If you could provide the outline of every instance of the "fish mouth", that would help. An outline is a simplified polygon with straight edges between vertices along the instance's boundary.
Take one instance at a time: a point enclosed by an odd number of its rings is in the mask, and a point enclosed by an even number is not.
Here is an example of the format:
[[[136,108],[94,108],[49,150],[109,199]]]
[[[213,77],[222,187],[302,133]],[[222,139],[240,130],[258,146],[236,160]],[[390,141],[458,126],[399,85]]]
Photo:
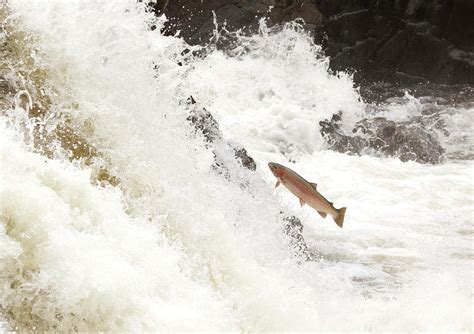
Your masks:
[[[268,163],[269,168],[273,174],[277,177],[279,176],[277,175],[280,169],[278,164],[271,162]]]

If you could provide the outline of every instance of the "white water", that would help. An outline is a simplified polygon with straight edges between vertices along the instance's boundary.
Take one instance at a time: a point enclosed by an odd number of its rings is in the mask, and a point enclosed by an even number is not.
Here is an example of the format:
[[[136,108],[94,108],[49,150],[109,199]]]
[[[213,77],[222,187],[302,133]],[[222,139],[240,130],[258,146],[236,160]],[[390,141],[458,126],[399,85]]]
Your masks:
[[[90,182],[90,170],[60,157],[50,161],[22,143],[17,132],[9,124],[25,112],[19,108],[5,112],[1,127],[0,311],[11,326],[20,329],[101,331],[212,330],[258,331],[280,330],[467,331],[473,330],[472,262],[473,258],[472,225],[473,171],[471,161],[430,166],[371,157],[356,157],[325,151],[317,126],[318,122],[341,110],[348,116],[346,127],[365,111],[348,75],[328,75],[326,61],[317,57],[319,50],[301,33],[289,28],[275,35],[264,29],[261,35],[242,40],[252,51],[232,58],[216,50],[204,59],[186,59],[184,66],[177,66],[185,42],[148,30],[144,22],[151,19],[131,1],[98,2],[22,1],[9,1],[13,14],[18,16],[20,28],[39,37],[34,63],[47,69],[56,92],[52,109],[72,117],[80,130],[92,122],[94,130],[83,134],[103,153],[103,163],[121,179],[121,187],[101,187]],[[202,139],[192,137],[183,101],[191,94],[215,115],[225,136],[244,145],[259,164],[256,174],[231,165],[232,182],[212,172],[213,154],[205,148]],[[284,189],[273,190],[274,179],[266,166],[268,160],[288,164],[287,157],[297,162],[290,167],[317,184],[320,191],[338,206],[348,206],[344,230],[303,207]],[[283,232],[280,210],[302,218],[305,239],[316,260],[299,264]],[[241,190],[240,181],[248,182],[249,187]]]

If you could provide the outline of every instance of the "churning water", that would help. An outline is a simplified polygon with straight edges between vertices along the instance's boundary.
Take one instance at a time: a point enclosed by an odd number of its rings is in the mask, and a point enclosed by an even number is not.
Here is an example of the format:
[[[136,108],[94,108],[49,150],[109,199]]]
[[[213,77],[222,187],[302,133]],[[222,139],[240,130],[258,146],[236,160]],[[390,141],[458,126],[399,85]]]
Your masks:
[[[469,331],[473,329],[473,163],[468,159],[472,145],[472,107],[444,107],[442,115],[452,135],[439,138],[451,158],[436,166],[383,157],[346,155],[326,150],[317,123],[342,110],[347,130],[365,114],[366,107],[348,74],[331,74],[320,50],[297,26],[291,24],[277,31],[262,26],[259,35],[241,38],[231,53],[207,48],[205,56],[193,56],[193,49],[178,37],[166,36],[148,26],[164,24],[133,1],[11,1],[2,8],[4,57],[1,72],[16,89],[17,95],[1,109],[0,148],[0,330],[116,331],[197,330],[268,331],[272,330],[445,331]],[[227,178],[213,169],[214,155],[188,122],[189,111],[185,101],[191,95],[215,116],[226,139],[241,144],[257,162],[256,173],[242,168],[222,149],[229,172]],[[301,208],[290,192],[278,187],[266,164],[271,160],[288,165],[309,180],[318,183],[318,189],[338,206],[348,206],[344,230],[307,208]],[[313,259],[307,262],[296,256],[290,239],[283,233],[284,215],[298,215],[304,226],[304,237]],[[409,96],[383,108],[386,114],[396,120],[420,112],[422,101]]]

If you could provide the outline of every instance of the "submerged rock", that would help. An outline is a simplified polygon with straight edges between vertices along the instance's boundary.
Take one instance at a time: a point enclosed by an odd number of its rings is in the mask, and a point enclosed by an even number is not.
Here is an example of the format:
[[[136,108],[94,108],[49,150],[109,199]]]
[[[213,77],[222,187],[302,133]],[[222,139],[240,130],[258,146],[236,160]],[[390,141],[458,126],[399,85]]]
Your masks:
[[[249,170],[254,171],[256,170],[256,164],[254,159],[248,155],[246,149],[236,144],[225,141],[223,135],[220,130],[217,122],[210,112],[203,108],[198,108],[196,102],[191,95],[187,102],[189,106],[193,106],[187,119],[194,127],[196,131],[201,133],[205,139],[207,147],[211,147],[211,144],[223,144],[230,150],[232,150],[234,158],[238,161],[241,166]],[[220,170],[226,170],[227,168],[224,162],[225,160],[214,147],[213,151],[215,163],[215,167]]]
[[[341,119],[341,114],[335,114],[330,121],[326,120],[319,123],[320,127],[320,132],[327,144],[331,149],[341,153],[347,153],[360,154],[368,145],[368,141],[360,136],[350,136],[345,134],[340,128],[338,123]]]
[[[187,104],[192,107],[190,113],[187,119],[193,126],[195,130],[203,135],[207,148],[212,149],[214,156],[214,170],[230,179],[230,175],[226,161],[226,156],[231,151],[234,159],[238,162],[240,166],[252,171],[256,171],[256,164],[253,158],[249,156],[245,148],[225,140],[219,128],[218,123],[209,111],[204,108],[198,107],[196,102],[192,96],[188,99]],[[303,230],[303,226],[300,220],[295,216],[287,216],[283,218],[284,225],[283,232],[289,236],[291,245],[295,250],[296,256],[304,260],[310,260],[311,257],[302,234]]]
[[[0,64],[0,115],[2,115],[3,111],[12,107],[13,105],[13,97],[15,94],[15,90],[7,79],[11,71],[9,65],[5,60],[10,56],[8,48],[8,44],[4,33],[3,36],[0,36],[0,54],[2,61]]]
[[[12,105],[13,90],[9,83],[4,77],[0,75],[0,109],[1,110],[9,109]],[[3,113],[0,111],[0,115]]]
[[[343,153],[350,153],[360,155],[366,152],[375,151],[387,156],[396,157],[403,161],[416,161],[422,163],[430,163],[435,164],[441,161],[444,150],[435,137],[422,128],[419,120],[400,122],[389,120],[383,117],[367,118],[357,122],[352,135],[345,134],[340,128],[338,124],[338,118],[328,121],[319,122],[321,127],[320,131],[329,147],[334,150]]]
[[[255,171],[256,169],[256,164],[254,160],[251,156],[249,156],[245,148],[241,147],[239,147],[234,144],[233,149],[234,151],[234,155],[238,161],[240,161],[241,165],[246,168],[250,170]]]
[[[396,157],[403,161],[409,161],[411,160],[423,163],[439,163],[444,152],[445,151],[433,135],[422,129],[420,125],[415,122],[406,121],[397,123],[382,117],[378,117],[370,119],[364,119],[358,122],[353,132],[364,134],[368,139],[369,147],[379,151],[386,155]]]
[[[204,108],[201,109],[197,108],[193,108],[190,112],[190,116],[187,117],[187,120],[191,122],[196,130],[202,133],[207,143],[212,143],[219,139],[222,139],[222,133],[220,132],[218,124],[210,112],[209,112]],[[192,96],[190,96],[187,101],[187,105],[196,105],[196,102]]]
[[[297,256],[307,261],[312,259],[306,243],[303,236],[303,226],[299,218],[295,216],[287,216],[282,220],[286,223],[283,230],[290,238],[290,242],[292,246],[295,250],[296,256]]]

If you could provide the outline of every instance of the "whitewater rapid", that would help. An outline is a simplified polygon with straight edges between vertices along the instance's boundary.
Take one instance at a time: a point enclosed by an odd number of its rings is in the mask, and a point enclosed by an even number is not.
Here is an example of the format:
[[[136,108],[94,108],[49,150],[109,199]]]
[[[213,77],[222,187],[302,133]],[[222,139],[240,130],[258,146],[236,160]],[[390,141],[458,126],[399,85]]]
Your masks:
[[[473,327],[473,161],[452,159],[438,165],[424,165],[392,158],[346,155],[326,150],[317,125],[341,110],[345,116],[343,127],[349,129],[367,110],[349,75],[328,73],[328,62],[317,45],[294,23],[276,32],[262,25],[259,35],[240,38],[240,44],[231,54],[208,48],[206,57],[192,56],[191,48],[181,38],[159,34],[164,18],[155,18],[134,1],[12,1],[8,1],[8,18],[4,21],[6,40],[13,39],[17,59],[8,59],[12,80],[48,113],[40,121],[26,117],[31,107],[17,96],[15,105],[1,111],[0,144],[0,330],[105,331],[181,331],[190,330],[239,331],[471,331]],[[227,151],[231,180],[213,170],[214,155],[185,119],[190,115],[185,100],[191,95],[216,118],[226,139],[241,144],[257,162],[257,172],[239,168]],[[284,188],[274,188],[274,178],[266,167],[269,160],[285,164],[318,185],[318,190],[338,206],[348,207],[343,230],[306,207],[300,209],[298,201]],[[472,134],[467,124],[473,109],[451,108],[444,114],[455,135],[443,141],[449,149],[472,147]],[[314,260],[305,262],[296,256],[289,237],[283,233],[283,215],[297,215],[304,225],[304,238]],[[407,101],[385,107],[392,118],[420,112],[419,100],[409,97]],[[94,150],[77,150],[72,156],[61,139],[84,141]],[[52,135],[50,140],[36,140],[48,149],[33,148],[39,126]],[[82,154],[82,160],[70,159]]]

